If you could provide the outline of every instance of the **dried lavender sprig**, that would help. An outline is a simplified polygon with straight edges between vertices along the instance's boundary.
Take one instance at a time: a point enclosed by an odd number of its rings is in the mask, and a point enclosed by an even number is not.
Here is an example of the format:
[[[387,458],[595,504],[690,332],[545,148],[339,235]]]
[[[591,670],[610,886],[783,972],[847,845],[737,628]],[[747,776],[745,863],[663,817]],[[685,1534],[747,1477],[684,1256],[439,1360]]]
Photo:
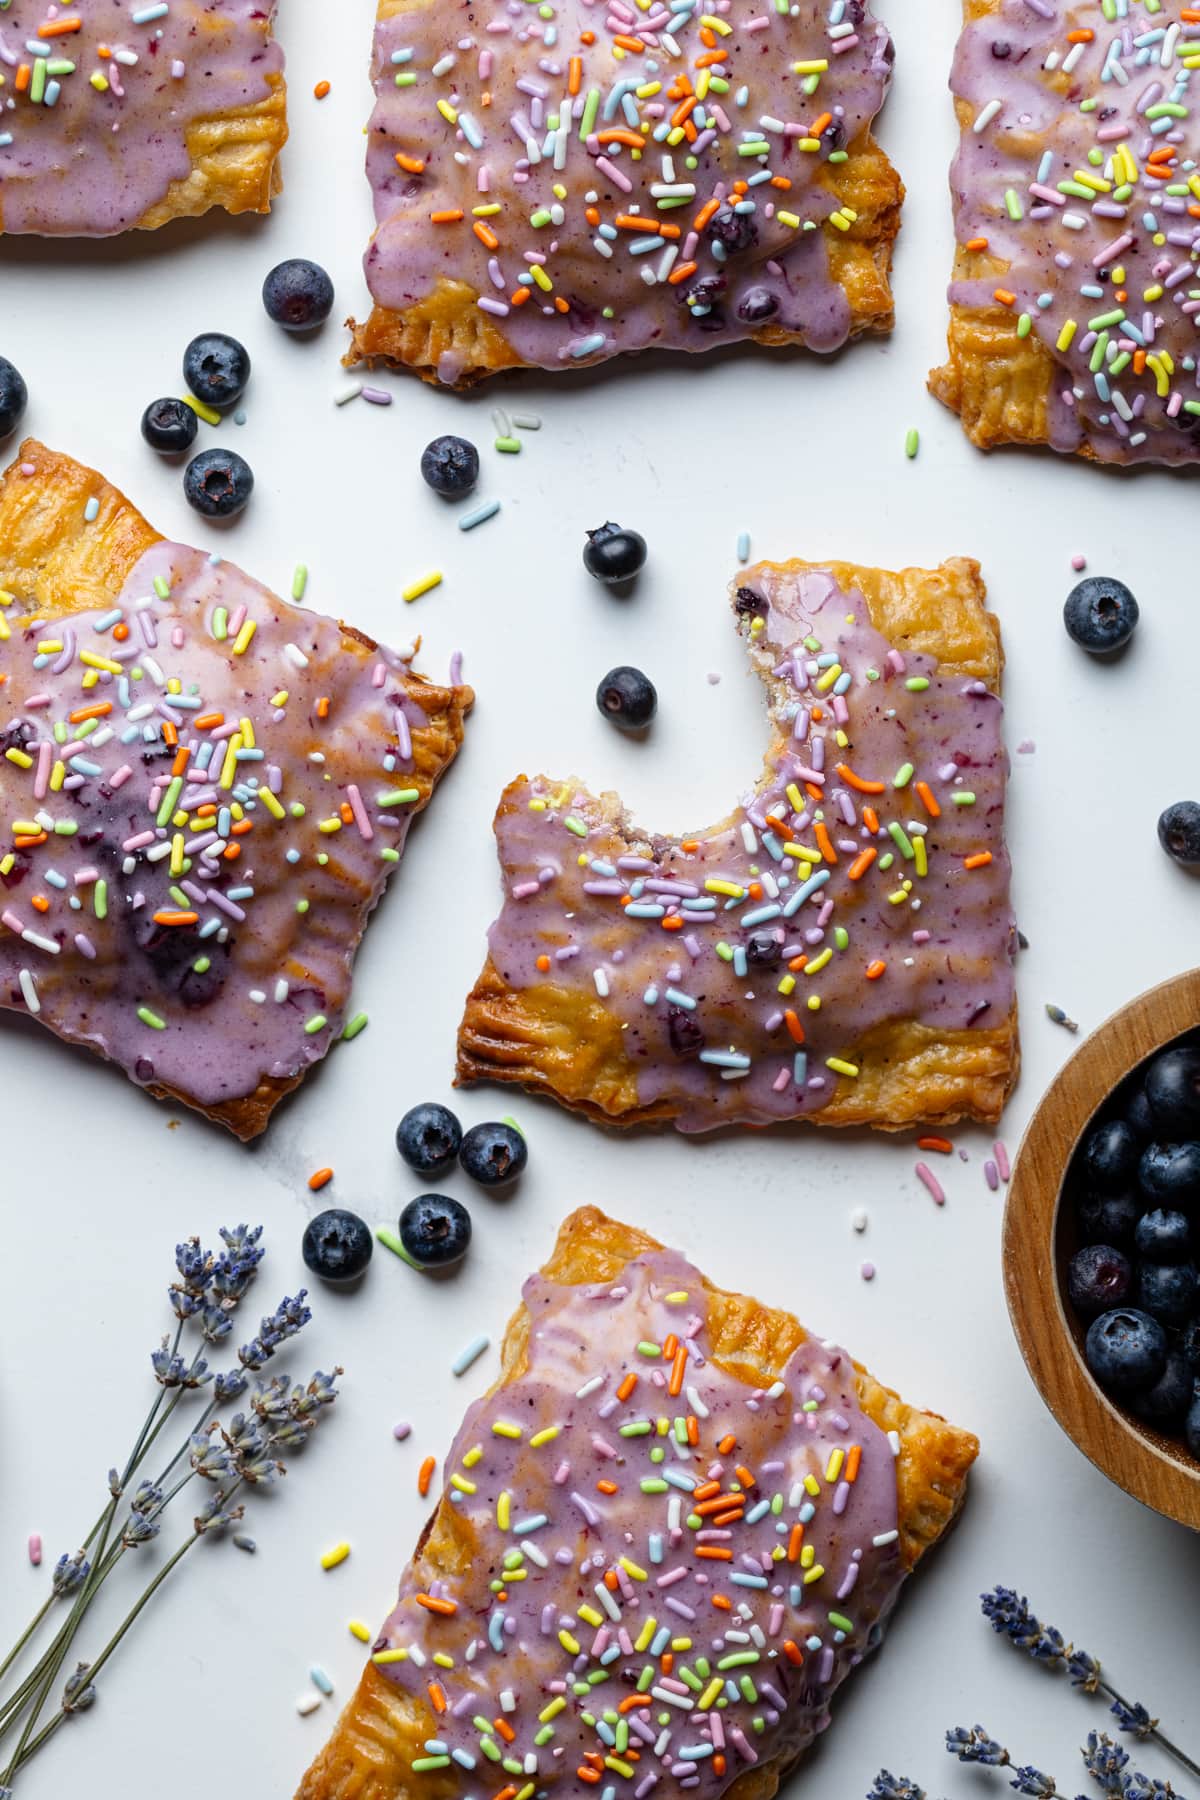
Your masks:
[[[905,1777],[896,1777],[886,1770],[880,1770],[865,1800],[926,1800],[925,1791]]]
[[[982,1611],[997,1634],[1002,1635],[1052,1672],[1068,1672],[1072,1685],[1089,1694],[1102,1692],[1110,1702],[1110,1711],[1121,1730],[1144,1742],[1150,1738],[1200,1782],[1200,1765],[1159,1729],[1159,1723],[1140,1703],[1128,1701],[1102,1674],[1100,1660],[1066,1642],[1054,1627],[1044,1625],[1030,1610],[1027,1599],[1012,1589],[1001,1586],[981,1596]]]

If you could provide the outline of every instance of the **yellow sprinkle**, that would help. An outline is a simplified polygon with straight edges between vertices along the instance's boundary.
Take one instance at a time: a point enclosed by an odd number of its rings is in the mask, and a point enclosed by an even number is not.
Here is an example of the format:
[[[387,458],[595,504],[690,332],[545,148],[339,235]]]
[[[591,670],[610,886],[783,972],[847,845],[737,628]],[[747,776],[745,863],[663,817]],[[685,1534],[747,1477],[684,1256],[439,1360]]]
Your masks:
[[[338,832],[342,829],[342,820],[336,816],[332,816],[318,823],[318,831],[326,835],[331,835]]]
[[[182,398],[185,403],[205,422],[213,426],[219,425],[221,421],[221,415],[211,407],[189,394],[185,394]]]
[[[604,1766],[628,1779],[632,1778],[635,1772],[633,1766],[623,1761],[615,1755],[610,1755],[604,1758]]]
[[[581,1647],[577,1639],[567,1630],[563,1629],[558,1632],[558,1640],[564,1649],[572,1656],[579,1655]]]
[[[1070,346],[1073,341],[1078,329],[1077,321],[1069,319],[1064,324],[1057,340],[1057,349],[1061,352],[1065,352]]]
[[[604,1623],[603,1615],[589,1605],[580,1605],[577,1610],[579,1617],[594,1628],[600,1628]]]
[[[796,980],[794,976],[789,973],[782,978],[778,985],[777,991],[786,997],[791,995],[794,991],[796,984]]]
[[[123,671],[121,664],[90,651],[80,651],[79,659],[85,666],[113,674],[119,674]]]
[[[408,1652],[406,1648],[395,1648],[375,1653],[371,1659],[375,1665],[389,1665],[407,1660]]]
[[[641,1568],[626,1557],[620,1557],[620,1565],[626,1573],[636,1580],[644,1582],[648,1579],[647,1571]]]
[[[402,599],[409,604],[439,586],[443,579],[442,571],[433,571],[402,590]]]
[[[829,222],[840,231],[845,232],[849,230],[851,221],[840,211],[835,211],[829,215]],[[828,676],[833,671],[828,671],[817,683],[818,690],[823,691],[829,685]]]
[[[463,1463],[464,1467],[474,1467],[481,1459],[483,1455],[482,1446],[476,1445],[463,1455]]]
[[[666,1304],[677,1305],[686,1303],[689,1297],[688,1291],[684,1290],[678,1290],[667,1294],[664,1298]]]
[[[832,959],[832,949],[827,946],[814,958],[808,962],[804,972],[807,976],[812,976],[820,972]]]
[[[924,836],[919,834],[913,838],[915,870],[918,876],[923,878],[928,872],[928,866],[926,844]]]
[[[641,1653],[645,1651],[655,1636],[658,1626],[658,1621],[654,1616],[650,1616],[645,1622],[641,1631],[635,1641],[635,1650]]]
[[[263,803],[272,816],[277,820],[284,820],[287,816],[284,808],[269,788],[262,786],[257,791],[257,796]]]
[[[554,1440],[559,1434],[559,1427],[555,1425],[545,1428],[532,1436],[529,1441],[532,1448],[540,1448],[545,1444]]]
[[[701,1711],[709,1710],[723,1690],[724,1680],[720,1677],[714,1677],[709,1683],[697,1701],[697,1708]]]
[[[800,1560],[802,1568],[807,1568],[811,1567],[815,1559],[815,1547],[811,1544],[807,1544],[802,1548]]]
[[[823,1565],[818,1564],[814,1564],[814,1566],[805,1573],[803,1577],[803,1585],[812,1585],[823,1577],[825,1570]]]
[[[731,36],[732,28],[727,21],[711,14],[701,16],[700,24],[716,32],[720,36]]]
[[[692,1649],[693,1645],[693,1640],[687,1637],[676,1637],[671,1640],[671,1648],[674,1653],[684,1653]]]
[[[0,613],[0,641],[8,640],[11,636],[11,630],[4,618],[2,613]]]
[[[548,1703],[538,1715],[539,1723],[548,1723],[560,1713],[566,1707],[566,1700],[558,1695]]]
[[[280,708],[286,705],[289,698],[289,690],[281,690],[270,698],[269,704],[274,708]]]
[[[506,1532],[509,1528],[511,1516],[511,1494],[505,1489],[498,1497],[496,1510],[498,1529]]]
[[[435,1664],[442,1668],[449,1669],[454,1669],[454,1659],[444,1651],[439,1651],[434,1653],[432,1659]]]
[[[243,743],[246,748],[256,748],[256,743],[252,721],[244,716],[239,722]]]
[[[826,72],[829,66],[827,59],[813,59],[793,63],[793,72],[800,75],[820,74]]]
[[[360,1642],[369,1642],[371,1638],[371,1631],[364,1621],[357,1619],[352,1619],[347,1622],[350,1633]]]
[[[826,1066],[836,1073],[849,1078],[857,1077],[859,1073],[859,1066],[837,1057],[826,1058]]]
[[[248,619],[242,625],[232,646],[232,653],[239,656],[245,653],[251,642],[257,630],[256,620]]]
[[[51,791],[58,792],[62,790],[66,774],[66,765],[61,761],[56,761],[52,769],[49,784]]]
[[[90,84],[98,93],[105,93],[109,91],[109,84],[106,77],[99,71],[95,71],[89,78]]]
[[[236,755],[236,750],[241,747],[241,738],[240,733],[235,733],[228,741],[226,752],[218,785],[225,789],[231,788],[235,777],[237,768]]]
[[[540,264],[533,264],[530,271],[536,284],[545,292],[551,292],[553,287],[552,282]]]
[[[1112,183],[1088,171],[1075,170],[1073,180],[1099,194],[1107,193],[1112,191]]]
[[[351,1547],[348,1542],[342,1541],[323,1553],[320,1559],[322,1569],[328,1571],[338,1566],[348,1558],[351,1552]]]
[[[822,1002],[819,994],[814,993],[809,996],[806,1003],[809,1011],[816,1012],[821,1009]]]
[[[795,782],[787,784],[786,792],[789,803],[795,812],[802,813],[805,809],[805,802]]]
[[[744,898],[746,890],[738,884],[721,879],[708,879],[705,883],[705,888],[708,892],[735,899]]]
[[[472,1495],[477,1492],[477,1485],[456,1473],[450,1476],[450,1485],[463,1494]]]
[[[437,101],[437,109],[443,118],[451,125],[456,125],[458,118],[458,111],[444,98]]]
[[[817,1498],[820,1494],[820,1485],[815,1476],[810,1473],[805,1477],[804,1486],[809,1495]]]
[[[517,1425],[502,1421],[494,1421],[491,1428],[494,1435],[517,1441],[522,1437],[522,1429]]]
[[[171,875],[177,877],[183,874],[184,854],[184,838],[181,832],[176,832],[172,838],[172,846],[169,866]]]
[[[822,860],[820,852],[810,847],[790,842],[783,844],[783,853],[811,864],[818,863]]]
[[[824,1477],[829,1484],[837,1481],[845,1461],[845,1452],[841,1447],[837,1447],[831,1452]]]
[[[781,209],[777,211],[776,216],[780,223],[791,229],[799,229],[801,222],[799,216],[790,211]]]
[[[6,759],[12,763],[26,770],[32,768],[34,759],[25,752],[15,747],[11,747],[5,753]],[[40,828],[35,824],[32,828],[33,832],[37,832]]]

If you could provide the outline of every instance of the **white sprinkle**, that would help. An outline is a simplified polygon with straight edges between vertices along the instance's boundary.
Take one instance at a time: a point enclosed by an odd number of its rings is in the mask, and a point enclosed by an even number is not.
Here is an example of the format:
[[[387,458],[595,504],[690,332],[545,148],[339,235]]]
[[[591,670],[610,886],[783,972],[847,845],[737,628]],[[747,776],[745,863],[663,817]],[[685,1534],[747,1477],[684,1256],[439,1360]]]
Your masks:
[[[350,382],[334,393],[333,398],[335,406],[342,407],[362,394],[364,384],[360,382]]]
[[[880,1548],[885,1547],[897,1541],[899,1536],[898,1530],[894,1529],[874,1537],[872,1541],[873,1547]]]
[[[321,1696],[318,1692],[301,1695],[296,1701],[296,1711],[302,1716],[308,1716],[317,1710],[321,1704]]]
[[[451,1367],[454,1376],[462,1376],[489,1347],[491,1341],[488,1336],[481,1334],[466,1345],[452,1362]]]

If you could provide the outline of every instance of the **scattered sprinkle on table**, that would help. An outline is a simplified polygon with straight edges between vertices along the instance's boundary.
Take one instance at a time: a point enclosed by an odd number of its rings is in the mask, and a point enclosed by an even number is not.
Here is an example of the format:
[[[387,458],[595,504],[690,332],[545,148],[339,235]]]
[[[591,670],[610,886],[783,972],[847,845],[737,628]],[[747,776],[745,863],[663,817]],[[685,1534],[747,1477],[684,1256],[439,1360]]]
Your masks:
[[[910,460],[917,458],[920,445],[920,434],[916,428],[912,428],[907,433],[905,441],[905,455]]]
[[[743,564],[748,563],[750,556],[750,549],[751,545],[750,534],[743,530],[738,536],[736,546],[736,553],[738,561]]]
[[[302,600],[305,594],[308,582],[309,571],[307,565],[303,563],[298,563],[295,569],[292,584],[292,599],[298,602]]]
[[[316,83],[313,90],[314,96],[317,100],[322,100],[327,97],[331,90],[331,84],[327,79],[322,79]]]
[[[851,1218],[852,1229],[860,1235],[866,1231],[868,1223],[868,1216],[865,1210],[860,1208],[855,1211]]]
[[[322,1554],[320,1560],[322,1569],[329,1572],[347,1560],[351,1552],[351,1547],[348,1542],[343,1541],[336,1544]]]
[[[469,1342],[458,1354],[451,1363],[452,1373],[456,1376],[462,1376],[484,1353],[490,1347],[490,1339],[487,1335],[481,1334]]]
[[[1071,567],[1076,572],[1082,572],[1087,566],[1085,556],[1081,553],[1075,553],[1071,559]]]
[[[341,407],[363,395],[364,383],[357,381],[351,381],[335,392],[333,397],[335,405]]]
[[[307,1717],[316,1711],[321,1705],[321,1696],[317,1693],[309,1693],[299,1696],[295,1703],[297,1713],[303,1717]]]
[[[352,1636],[360,1642],[365,1643],[371,1641],[372,1634],[370,1629],[364,1621],[356,1618],[347,1621],[347,1627]]]
[[[1006,1147],[1003,1141],[997,1140],[992,1148],[1001,1179],[1005,1184],[1009,1181],[1011,1174],[1011,1168],[1010,1161]]]
[[[412,1425],[407,1421],[399,1421],[392,1427],[392,1435],[396,1441],[402,1442],[408,1439],[412,1431]]]
[[[1052,1003],[1046,1003],[1045,1008],[1046,1015],[1051,1021],[1072,1033],[1077,1033],[1079,1029],[1078,1022],[1072,1019],[1058,1006]]]
[[[312,1682],[322,1695],[331,1696],[334,1691],[334,1683],[321,1665],[313,1665],[310,1669],[309,1674]]]
[[[486,522],[497,515],[501,509],[501,501],[493,500],[481,504],[461,516],[458,521],[459,531],[469,531]]]
[[[41,1536],[37,1532],[29,1535],[28,1544],[28,1554],[31,1565],[38,1568],[42,1563],[43,1545]]]
[[[940,1183],[925,1163],[918,1160],[915,1166],[915,1173],[925,1186],[938,1206],[944,1206],[946,1199],[945,1193]]]
[[[407,603],[411,603],[441,585],[443,578],[442,572],[438,570],[429,573],[402,589],[402,599]]]
[[[389,391],[363,384],[360,389],[361,397],[370,404],[378,406],[390,406],[393,402],[393,396]]]
[[[423,1497],[428,1496],[431,1480],[436,1468],[436,1459],[432,1456],[427,1456],[422,1462],[418,1475],[418,1492]]]
[[[873,1262],[865,1261],[861,1264],[860,1271],[861,1279],[865,1282],[871,1282],[875,1278],[876,1272],[876,1266]]]
[[[319,1191],[331,1181],[334,1172],[331,1167],[324,1167],[315,1171],[308,1179],[308,1188],[313,1191]]]
[[[948,1155],[952,1153],[954,1147],[950,1140],[939,1136],[921,1136],[917,1141],[919,1149],[939,1154]]]

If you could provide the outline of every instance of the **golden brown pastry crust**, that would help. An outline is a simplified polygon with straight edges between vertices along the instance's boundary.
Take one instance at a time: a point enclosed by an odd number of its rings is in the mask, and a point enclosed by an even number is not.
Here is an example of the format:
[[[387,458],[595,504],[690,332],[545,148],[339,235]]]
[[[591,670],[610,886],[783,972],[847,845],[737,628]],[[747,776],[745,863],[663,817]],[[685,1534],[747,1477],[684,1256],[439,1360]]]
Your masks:
[[[104,608],[121,591],[132,568],[161,537],[126,496],[96,472],[30,439],[22,444],[17,459],[0,478],[0,589],[37,596],[37,617],[48,618]],[[441,687],[409,672],[404,679],[405,692],[426,714],[426,726],[412,732],[413,758],[411,782],[421,793],[412,811],[424,810],[441,775],[453,760],[462,742],[464,717],[474,698],[470,688]],[[264,1076],[254,1093],[206,1108],[178,1089],[150,1083],[147,1090],[157,1098],[179,1100],[247,1141],[263,1132],[276,1105],[304,1079]],[[375,641],[342,624],[344,650],[364,659],[378,648]],[[95,521],[84,525],[84,505],[92,497],[99,503]],[[9,613],[9,624],[18,630],[26,620]],[[34,475],[21,474],[22,464],[35,466]],[[303,978],[303,967],[296,965],[295,979]]]
[[[896,170],[869,128],[849,145],[845,163],[822,165],[822,181],[839,206],[848,206],[859,216],[845,233],[826,223],[822,228],[831,278],[843,289],[851,312],[850,337],[888,334],[894,327],[894,304],[890,281],[894,244],[899,232],[905,188]],[[453,385],[461,390],[503,370],[525,366],[496,325],[477,307],[478,293],[463,281],[440,277],[429,295],[403,312],[376,304],[365,321],[346,320],[353,341],[342,362],[349,368],[361,363],[411,368],[428,382],[443,386],[437,370],[448,361],[463,371]],[[382,21],[436,6],[438,0],[379,0],[377,18]],[[772,349],[803,341],[797,334],[769,325],[749,335],[752,341]]]
[[[465,1006],[458,1042],[457,1083],[500,1080],[551,1093],[559,1102],[598,1122],[624,1126],[668,1122],[676,1111],[670,1102],[642,1105],[620,1021],[597,997],[550,981],[521,989],[509,988],[489,956]],[[832,1126],[868,1126],[896,1132],[917,1125],[946,1127],[964,1118],[996,1124],[1020,1071],[1016,1004],[1003,1024],[993,1028],[943,1032],[912,1021],[881,1025],[846,1053],[861,1071],[855,1080],[840,1079],[831,1101],[802,1117],[802,1122]],[[844,592],[856,587],[865,596],[872,625],[897,648],[937,656],[940,673],[980,680],[998,692],[1004,662],[999,622],[988,610],[978,562],[959,557],[932,571],[911,568],[895,572],[836,562],[814,564],[798,559],[767,567],[797,574],[818,568],[829,572]],[[648,853],[645,837],[628,824],[618,796],[606,793],[601,800],[611,825],[611,841],[594,847],[610,859]],[[523,776],[506,788],[497,815],[516,804]],[[765,647],[754,655],[767,686],[774,658]],[[768,759],[783,743],[777,727]]]
[[[428,1736],[436,1735],[431,1715],[370,1662],[329,1743],[303,1779],[295,1800],[455,1800],[462,1792],[462,1774],[423,1773],[414,1781],[410,1766]],[[945,1533],[965,1500],[967,1474],[980,1449],[976,1438],[932,1414],[914,1409],[855,1363],[859,1404],[881,1431],[897,1433],[900,1448],[896,1462],[901,1554],[910,1571]],[[807,1334],[791,1314],[706,1283],[713,1359],[750,1388],[770,1385]],[[609,1219],[595,1208],[583,1208],[566,1219],[542,1274],[567,1284],[611,1281],[632,1258],[662,1248],[649,1234]],[[476,1550],[461,1516],[443,1498],[422,1533],[415,1557],[427,1583],[465,1569]],[[523,1304],[509,1322],[502,1349],[502,1371],[491,1392],[507,1387],[526,1367],[530,1318]],[[771,1800],[788,1769],[767,1761],[738,1776],[727,1789],[729,1800]]]
[[[951,301],[947,363],[929,373],[928,390],[960,418],[968,438],[983,450],[1005,445],[1045,446],[1049,443],[1048,408],[1058,370],[1054,358],[1035,333],[1020,337],[1015,309],[998,304],[968,307]],[[969,250],[961,243],[956,246],[953,274],[954,283],[988,279],[999,283],[1012,265],[986,250]],[[1001,12],[1001,0],[963,0],[964,25]],[[969,103],[956,97],[954,105],[961,134],[972,130],[973,110]],[[1049,79],[1065,98],[1070,88],[1070,76],[1061,73]],[[1084,442],[1076,453],[1093,461],[1096,453]]]

